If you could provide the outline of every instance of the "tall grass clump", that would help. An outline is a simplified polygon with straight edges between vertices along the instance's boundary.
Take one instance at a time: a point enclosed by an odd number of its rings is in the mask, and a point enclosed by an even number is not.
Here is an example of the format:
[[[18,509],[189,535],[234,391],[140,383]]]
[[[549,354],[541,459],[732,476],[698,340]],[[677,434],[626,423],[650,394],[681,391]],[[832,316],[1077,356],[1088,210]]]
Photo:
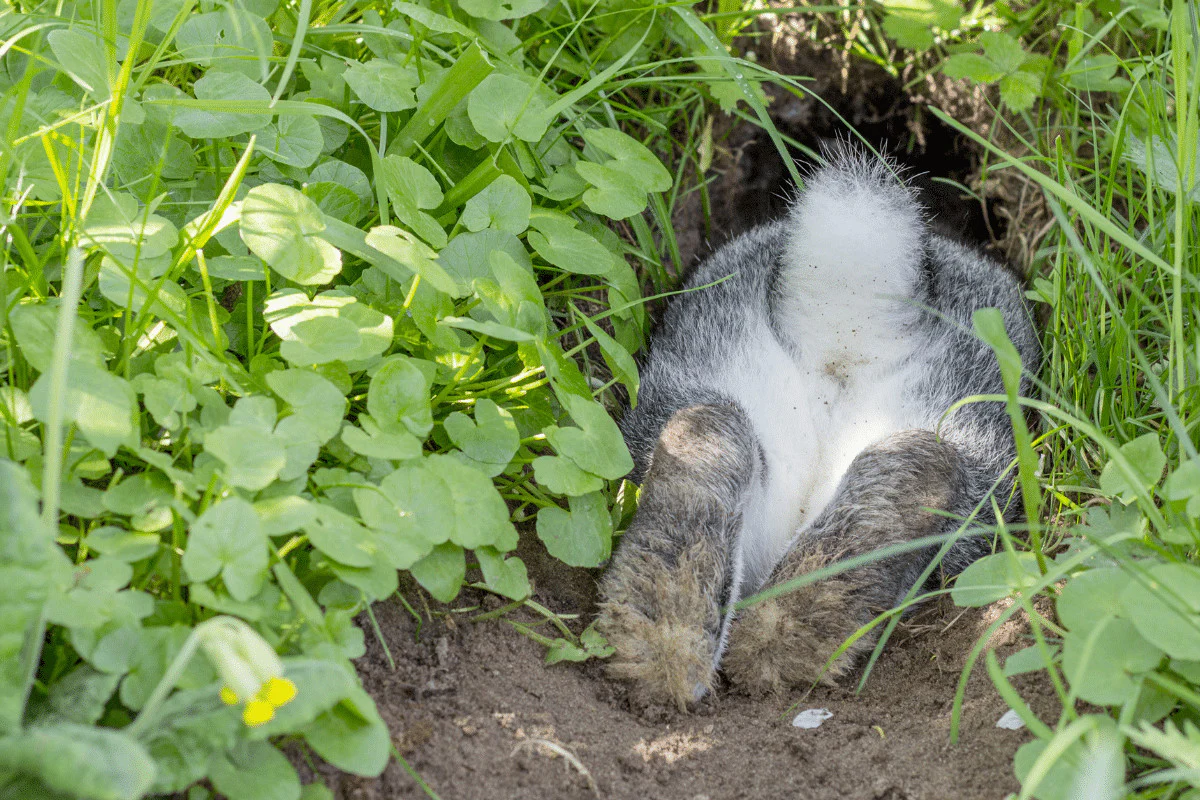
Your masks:
[[[0,16],[2,231],[0,268],[0,797],[128,799],[182,791],[204,779],[228,798],[300,798],[299,777],[275,743],[282,736],[346,772],[377,775],[394,751],[385,725],[350,664],[365,651],[357,613],[396,592],[402,574],[445,603],[466,583],[520,606],[531,594],[517,539],[532,536],[564,565],[595,566],[608,557],[629,457],[605,406],[638,395],[633,353],[645,337],[643,290],[664,291],[681,265],[669,219],[677,201],[694,190],[710,100],[732,105],[750,84],[709,67],[734,30],[649,2],[490,0],[431,2],[70,0],[11,4]],[[560,660],[605,655],[605,643],[531,603],[552,627],[518,626]]]
[[[1024,13],[997,6],[998,27],[968,42],[951,44],[935,69],[998,86],[999,107],[991,137],[957,127],[982,150],[990,177],[1024,183],[1043,207],[1046,234],[1033,254],[1029,295],[1043,318],[1045,360],[1036,397],[1020,403],[1040,420],[1040,437],[1019,465],[1023,486],[1040,491],[1042,511],[1019,541],[1002,529],[997,553],[968,568],[952,592],[960,605],[982,605],[1007,596],[1014,599],[973,652],[960,685],[959,704],[968,673],[981,657],[997,689],[1035,735],[1015,756],[1022,798],[1200,797],[1200,565],[1200,468],[1196,434],[1200,364],[1200,181],[1200,34],[1195,4],[1179,2],[1164,7],[1139,3],[1041,5]],[[1057,719],[1040,720],[1013,687],[1012,676],[1041,671],[1062,704]],[[1001,661],[983,645],[992,632],[1020,610],[1031,621],[1028,647]],[[993,343],[1003,364],[1006,342]]]

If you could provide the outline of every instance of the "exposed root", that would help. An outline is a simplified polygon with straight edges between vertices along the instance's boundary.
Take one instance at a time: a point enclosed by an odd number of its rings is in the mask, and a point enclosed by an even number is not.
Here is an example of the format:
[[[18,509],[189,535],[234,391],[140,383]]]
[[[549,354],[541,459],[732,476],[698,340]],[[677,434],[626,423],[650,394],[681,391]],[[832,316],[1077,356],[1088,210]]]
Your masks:
[[[601,794],[597,784],[590,772],[584,765],[579,758],[564,747],[555,742],[542,738],[533,738],[521,742],[515,747],[510,756],[514,756],[523,749],[534,750],[538,748],[544,748],[562,757],[564,761],[572,767],[585,778],[589,788],[595,797],[600,798]]]

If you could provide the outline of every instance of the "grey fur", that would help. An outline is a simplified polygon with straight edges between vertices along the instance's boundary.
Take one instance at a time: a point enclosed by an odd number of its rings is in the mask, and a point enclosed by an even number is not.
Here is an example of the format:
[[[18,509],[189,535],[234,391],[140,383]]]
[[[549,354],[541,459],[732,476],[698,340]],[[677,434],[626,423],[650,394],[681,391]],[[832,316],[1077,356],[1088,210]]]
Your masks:
[[[961,523],[920,510],[933,507],[964,518],[983,502],[978,525],[996,523],[985,497],[998,481],[995,496],[1010,523],[1021,517],[1012,477],[1000,478],[1016,455],[1011,428],[1002,403],[967,404],[944,421],[936,436],[928,430],[901,430],[865,448],[845,471],[831,501],[806,525],[769,575],[739,574],[739,538],[748,499],[763,490],[770,470],[761,442],[741,407],[713,377],[712,364],[755,357],[746,344],[765,321],[777,343],[798,359],[807,346],[788,314],[793,273],[806,265],[787,262],[791,232],[809,211],[802,193],[791,219],[758,228],[725,245],[687,279],[685,289],[721,283],[674,297],[653,337],[642,370],[638,405],[620,423],[636,466],[631,479],[643,483],[640,507],[602,583],[601,627],[617,650],[611,672],[633,682],[640,693],[685,704],[709,690],[729,638],[726,670],[734,680],[757,690],[813,678],[838,644],[874,615],[901,600],[933,557],[936,548],[872,564],[734,619],[717,611],[753,591],[840,559],[920,536],[957,531]],[[808,183],[828,195],[867,189],[899,215],[922,220],[917,254],[897,254],[896,259],[919,258],[920,267],[903,289],[910,308],[898,318],[899,333],[918,343],[906,357],[902,401],[925,410],[932,421],[965,396],[1004,393],[994,354],[971,333],[971,315],[980,308],[997,307],[1029,373],[1035,373],[1041,354],[1019,283],[998,262],[928,229],[911,190],[894,177],[890,165],[843,149]],[[989,549],[988,538],[972,534],[959,540],[943,559],[942,572],[954,575]],[[866,636],[842,661],[843,671],[871,638]],[[829,362],[825,374],[839,381],[837,363]]]

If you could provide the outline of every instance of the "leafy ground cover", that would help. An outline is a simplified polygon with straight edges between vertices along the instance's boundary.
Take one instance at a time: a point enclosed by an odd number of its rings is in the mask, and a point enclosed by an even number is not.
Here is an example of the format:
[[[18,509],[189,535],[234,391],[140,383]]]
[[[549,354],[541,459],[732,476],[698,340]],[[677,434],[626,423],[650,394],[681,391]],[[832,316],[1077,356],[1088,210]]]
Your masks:
[[[352,666],[376,621],[370,603],[394,596],[402,573],[435,601],[452,602],[465,583],[499,599],[488,615],[523,614],[512,626],[544,646],[550,662],[605,656],[603,639],[533,600],[519,539],[534,540],[565,568],[601,565],[637,500],[611,411],[638,393],[634,354],[646,336],[646,301],[669,290],[684,261],[673,218],[684,202],[712,211],[704,178],[722,141],[712,122],[725,113],[759,126],[780,153],[796,144],[771,121],[760,81],[803,95],[804,81],[777,75],[727,49],[765,11],[723,2],[710,10],[658,3],[477,0],[381,3],[100,0],[94,3],[18,4],[0,16],[4,205],[0,298],[0,797],[132,798],[183,791],[239,798],[328,798],[320,782],[304,785],[279,743],[294,742],[345,773],[373,776],[401,754]],[[1134,2],[1012,4],[898,3],[799,10],[808,32],[916,87],[922,80],[980,87],[986,129],[929,111],[976,148],[982,169],[973,191],[1017,185],[1032,208],[1021,230],[1045,327],[1046,363],[1036,400],[1005,396],[1022,443],[1019,472],[1032,527],[998,531],[999,551],[961,576],[952,597],[968,607],[1014,598],[993,628],[1022,612],[1031,620],[1029,647],[1001,661],[979,641],[959,682],[958,705],[977,664],[1035,736],[1015,756],[1023,797],[1194,797],[1200,794],[1200,567],[1200,468],[1195,443],[1200,202],[1200,62],[1195,8]],[[1062,714],[1035,714],[1015,687],[1038,670],[1053,687]],[[1007,366],[1007,343],[980,318],[980,330]]]
[[[297,735],[320,757],[349,773],[378,774],[392,754],[388,732],[350,664],[364,649],[355,614],[395,592],[401,569],[443,603],[456,597],[470,567],[480,585],[519,604],[530,594],[515,525],[525,525],[565,564],[597,566],[610,553],[612,531],[629,504],[612,501],[631,462],[604,403],[617,389],[636,399],[635,352],[645,335],[642,290],[633,263],[664,285],[672,247],[668,207],[683,186],[642,141],[665,153],[695,131],[710,85],[647,77],[657,61],[721,45],[688,9],[474,1],[461,6],[263,2],[227,5],[138,1],[10,7],[3,15],[5,248],[0,276],[3,600],[0,783],[6,796],[124,798],[182,791],[203,778],[226,797],[299,797],[297,773],[271,741]],[[604,653],[602,641],[557,623],[551,657],[577,660]]]

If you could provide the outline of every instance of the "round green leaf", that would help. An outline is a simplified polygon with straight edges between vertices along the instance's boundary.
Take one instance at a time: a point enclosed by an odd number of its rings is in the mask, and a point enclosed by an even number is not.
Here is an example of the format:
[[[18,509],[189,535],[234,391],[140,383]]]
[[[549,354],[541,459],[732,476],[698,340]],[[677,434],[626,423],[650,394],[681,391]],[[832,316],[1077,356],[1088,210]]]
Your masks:
[[[320,154],[323,146],[323,139],[320,125],[312,116],[288,114],[280,116],[277,121],[267,125],[258,140],[258,150],[270,159],[289,166],[303,168],[312,165]]]
[[[1149,580],[1132,580],[1119,597],[1124,616],[1130,619],[1144,638],[1177,660],[1200,660],[1200,568],[1189,564],[1158,564],[1149,569]]]
[[[425,557],[409,568],[412,575],[434,598],[444,603],[448,603],[456,597],[465,577],[465,555],[461,546],[451,543],[446,543],[436,547]]]
[[[418,84],[418,77],[414,70],[381,58],[376,58],[364,63],[354,62],[345,72],[343,77],[357,96],[369,107],[379,112],[394,112],[412,108],[416,105],[415,89]]]
[[[464,226],[471,232],[492,228],[516,235],[523,233],[529,225],[532,202],[528,192],[511,176],[503,174],[469,200],[464,208],[461,219]]]
[[[1133,623],[1124,619],[1109,616],[1097,620],[1087,633],[1072,633],[1064,642],[1062,660],[1064,672],[1076,694],[1083,700],[1101,705],[1121,705],[1132,696],[1143,674],[1155,668],[1162,659],[1163,651],[1149,643],[1139,634]]]
[[[574,428],[548,427],[545,432],[547,438],[560,455],[567,457],[583,470],[607,479],[621,478],[632,470],[633,464],[619,429],[602,405],[597,402],[566,394],[562,399],[573,419],[580,427]]]
[[[558,507],[545,507],[538,512],[536,524],[537,534],[551,555],[569,565],[579,567],[597,567],[611,554],[612,522],[603,496],[599,491],[591,494],[569,498],[570,513]]]
[[[270,433],[254,427],[225,425],[217,428],[204,437],[204,449],[222,463],[225,480],[231,485],[251,491],[259,491],[275,481],[285,466],[287,461],[283,443]]]
[[[254,597],[261,589],[268,565],[268,541],[252,505],[239,497],[230,497],[211,506],[191,525],[187,546],[182,559],[183,566],[192,581],[203,582],[220,575],[233,599],[244,601]]]
[[[1056,608],[1060,621],[1073,634],[1086,634],[1098,622],[1109,616],[1123,616],[1120,600],[1121,594],[1130,581],[1129,576],[1119,568],[1096,568],[1072,576],[1063,588],[1057,600]]]
[[[452,412],[444,421],[444,427],[453,442],[459,447],[475,468],[491,477],[498,475],[506,468],[520,446],[520,436],[511,414],[491,400],[484,398],[476,401],[474,412],[475,420],[460,412]]]
[[[518,78],[495,71],[486,77],[469,95],[467,110],[469,119],[477,132],[491,142],[503,142],[513,137],[532,142],[540,141],[549,123],[546,106],[530,86]]]
[[[341,253],[318,235],[325,229],[324,216],[315,203],[297,190],[277,184],[264,184],[251,189],[242,203],[240,222],[240,234],[247,247],[275,270],[288,279],[304,285],[326,284],[341,271]]]
[[[43,726],[33,726],[19,734],[0,739],[0,768],[7,773],[35,777],[50,790],[90,800],[140,800],[150,789],[156,774],[155,763],[142,745],[131,736],[113,729],[66,723]]]

